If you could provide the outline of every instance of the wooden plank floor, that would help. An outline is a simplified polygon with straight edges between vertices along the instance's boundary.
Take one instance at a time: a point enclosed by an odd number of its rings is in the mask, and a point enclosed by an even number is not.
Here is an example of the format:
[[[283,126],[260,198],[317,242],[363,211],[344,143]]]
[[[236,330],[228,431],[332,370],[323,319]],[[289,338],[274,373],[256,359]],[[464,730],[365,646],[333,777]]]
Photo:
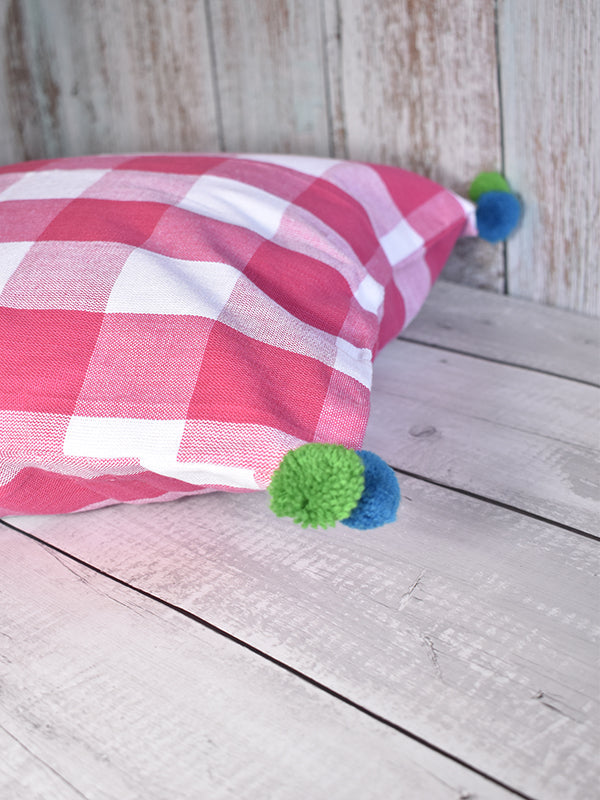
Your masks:
[[[366,533],[339,526],[329,531],[305,531],[269,514],[266,494],[218,494],[140,507],[123,505],[77,515],[6,518],[0,528],[0,797],[14,800],[58,798],[174,800],[181,798],[358,798],[591,800],[600,796],[599,573],[598,455],[600,450],[599,323],[592,319],[441,283],[404,337],[384,350],[376,361],[372,413],[365,446],[378,451],[398,470],[404,498],[397,523]]]

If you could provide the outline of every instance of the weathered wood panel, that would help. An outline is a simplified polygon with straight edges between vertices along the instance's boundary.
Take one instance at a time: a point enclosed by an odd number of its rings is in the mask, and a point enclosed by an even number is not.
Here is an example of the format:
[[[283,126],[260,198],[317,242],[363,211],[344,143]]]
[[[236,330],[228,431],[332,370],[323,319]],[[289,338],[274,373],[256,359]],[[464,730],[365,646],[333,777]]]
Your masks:
[[[1,43],[0,74],[0,164],[8,163],[38,156],[46,152],[39,108],[37,103],[34,71],[35,65],[30,62],[31,45],[29,28],[22,4],[19,0],[0,0]]]
[[[598,667],[598,542],[522,514],[402,476],[403,503],[397,523],[367,534],[340,527],[323,532],[303,531],[269,514],[265,495],[212,495],[164,505],[120,506],[80,515],[12,518],[13,523],[117,577],[195,613],[355,701],[533,797],[561,800],[593,796],[598,780]],[[556,372],[565,358],[578,359],[579,349],[571,344],[548,363],[543,329],[556,327],[568,341],[570,314],[538,306],[533,317],[521,309],[526,303],[449,285],[454,308],[441,318],[456,327],[473,316],[475,328],[468,338],[476,358],[458,359],[473,373],[469,384],[456,368],[455,356],[432,348],[415,383],[421,392],[420,411],[445,402],[463,423],[463,433],[452,453],[456,486],[489,491],[484,465],[491,465],[503,487],[522,478],[540,494],[539,511],[552,512],[557,496],[551,453],[599,441],[590,426],[597,425],[595,407],[580,402],[579,389],[593,401],[594,388],[556,378],[555,391],[545,382],[553,378],[499,364],[486,364],[485,355],[516,362],[534,370],[543,365]],[[392,377],[389,395],[375,387],[373,402],[385,404],[373,419],[387,448],[405,404]],[[436,436],[412,437],[425,452],[418,466],[440,472]],[[534,380],[524,397],[499,372],[492,382],[481,366],[523,373]],[[515,432],[510,447],[495,450],[478,417]],[[498,301],[513,309],[497,327],[491,343],[476,328],[498,314]],[[379,356],[398,353],[389,374],[400,376],[410,362],[393,344]],[[543,441],[546,456],[532,461],[528,443]],[[434,392],[431,380],[444,368],[452,377]],[[529,320],[540,332],[527,337],[521,327]],[[512,450],[533,462],[527,471]],[[572,503],[590,511],[574,491]],[[585,480],[598,474],[593,460]],[[429,348],[412,346],[422,357]],[[446,365],[434,361],[449,354]]]
[[[373,3],[368,0],[347,0],[338,4],[341,57],[340,70],[331,80],[341,82],[348,153],[350,157],[396,164],[420,172],[453,188],[464,190],[477,170],[498,165],[501,158],[494,34],[493,5],[489,0],[429,0],[422,2],[389,0]]]
[[[341,527],[326,531],[304,531],[271,515],[265,494],[204,496],[162,505],[119,506],[78,515],[12,518],[11,522],[116,577],[191,612],[408,731],[532,797],[562,800],[593,797],[598,781],[598,542],[519,512],[414,479],[402,478],[403,502],[397,523],[366,533]],[[456,356],[449,354],[447,366],[453,379],[433,390],[429,376],[446,367],[426,359],[415,383],[423,387],[423,409],[446,399],[464,428],[453,458],[455,486],[488,490],[486,467],[500,476],[502,489],[511,470],[518,482],[523,467],[512,451],[523,453],[531,468],[523,479],[538,492],[541,514],[553,512],[566,480],[552,454],[585,445],[595,413],[571,389],[593,392],[593,387],[553,378],[555,391],[544,382],[534,384],[527,400],[504,380],[493,382],[480,370],[483,358],[463,358],[463,367],[473,369],[470,383],[456,368]],[[393,380],[376,420],[387,447],[405,403]],[[512,433],[511,446],[500,450],[488,436],[478,436],[478,417]],[[430,458],[420,458],[425,470],[439,470],[436,436],[419,437]],[[590,510],[584,485],[570,487],[574,519]],[[389,371],[400,376],[407,365],[395,343],[380,355],[400,354]],[[542,443],[545,456],[537,463],[518,438]],[[546,381],[550,376],[506,366],[492,365]],[[443,356],[439,349],[412,345],[415,351]],[[545,349],[544,339],[533,337],[527,347]],[[538,355],[526,352],[524,362],[534,366]],[[584,480],[596,475],[595,462]]]
[[[8,105],[3,114],[14,134],[1,155],[3,161],[111,151],[218,149],[217,122],[204,4],[188,0],[174,4],[166,0],[148,0],[123,3],[118,0],[98,0],[92,3],[75,0],[12,0],[3,3],[3,35],[5,44],[2,82]]]
[[[0,164],[27,158],[116,150],[274,150],[365,159],[402,165],[425,173],[463,194],[476,171],[502,166],[525,202],[523,225],[505,248],[477,241],[459,242],[444,272],[447,279],[600,315],[599,263],[600,129],[599,49],[600,9],[595,0],[570,3],[565,0],[500,0],[496,20],[494,0],[280,0],[242,1],[95,0],[0,0]]]
[[[225,150],[249,152],[281,152],[322,155],[329,155],[328,106],[324,73],[323,35],[319,0],[262,0],[258,3],[249,3],[245,0],[213,0],[209,5],[214,44],[216,79],[223,122],[223,144]]]
[[[499,0],[500,68],[501,72],[506,173],[524,198],[526,211],[521,229],[508,243],[508,287],[511,294],[558,306],[600,315],[600,4],[595,0],[527,0]]]
[[[265,495],[208,495],[168,504],[114,507],[77,515],[15,518],[11,521],[118,578],[192,612],[482,771],[533,797],[554,800],[592,798],[598,776],[598,698],[597,693],[598,543],[526,517],[416,480],[402,478],[404,501],[397,523],[365,533],[340,526],[326,531],[303,530],[272,516]]]
[[[437,281],[419,314],[402,335],[403,339],[436,345],[441,347],[595,384],[600,384],[600,319],[513,298],[508,299],[490,292],[485,293],[445,281]]]
[[[338,43],[339,55],[331,53],[328,59],[334,119],[344,119],[337,126],[336,153],[358,159],[395,164],[422,173],[463,194],[473,177],[482,169],[499,169],[501,163],[498,87],[497,83],[493,3],[489,0],[431,0],[422,3],[409,0],[343,0],[326,0],[329,37]],[[502,291],[504,284],[503,249],[478,240],[460,243],[444,271],[445,278]]]
[[[0,710],[0,792],[4,798],[61,798],[68,800],[85,797],[155,800],[213,798],[339,799],[396,797],[400,786],[405,796],[448,800],[468,796],[507,800],[514,795],[346,704],[187,617],[51,551],[4,527],[0,532],[2,603],[0,607],[2,702]]]

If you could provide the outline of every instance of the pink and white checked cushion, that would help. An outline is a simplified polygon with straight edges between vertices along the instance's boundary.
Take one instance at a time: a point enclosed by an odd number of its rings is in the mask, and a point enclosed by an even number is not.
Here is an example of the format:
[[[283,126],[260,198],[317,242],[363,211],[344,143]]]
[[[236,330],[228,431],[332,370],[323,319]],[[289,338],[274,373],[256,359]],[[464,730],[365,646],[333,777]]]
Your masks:
[[[473,205],[431,181],[397,168],[310,157],[184,154],[99,156],[31,162],[0,168],[0,514],[71,512],[125,502],[164,501],[214,490],[245,491],[265,488],[286,451],[314,440],[360,447],[368,418],[373,356],[415,316],[459,235],[476,234]]]

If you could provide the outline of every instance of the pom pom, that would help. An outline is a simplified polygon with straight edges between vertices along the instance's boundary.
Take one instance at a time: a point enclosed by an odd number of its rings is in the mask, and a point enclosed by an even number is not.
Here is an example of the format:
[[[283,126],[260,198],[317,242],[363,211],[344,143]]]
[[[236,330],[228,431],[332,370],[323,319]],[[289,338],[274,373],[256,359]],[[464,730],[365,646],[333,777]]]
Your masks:
[[[271,508],[277,516],[289,516],[305,528],[309,526],[326,528],[349,516],[360,500],[365,484],[365,467],[357,452],[338,445],[313,443],[304,445],[287,453],[274,473],[268,490],[271,495]]]
[[[478,231],[480,237],[494,243],[505,239],[518,223],[521,213],[521,206],[515,195],[501,191],[490,191],[481,195],[478,202],[476,213]]]
[[[381,526],[395,520],[401,496],[397,479],[393,470],[377,455],[368,451],[358,451],[359,456],[363,462],[365,470],[364,476],[365,486],[363,493],[359,502],[348,518],[342,520],[343,524],[352,528],[365,530]]]
[[[499,172],[482,172],[472,181],[468,194],[470,199],[475,203],[479,200],[480,196],[488,191],[511,192],[509,185],[504,177]]]

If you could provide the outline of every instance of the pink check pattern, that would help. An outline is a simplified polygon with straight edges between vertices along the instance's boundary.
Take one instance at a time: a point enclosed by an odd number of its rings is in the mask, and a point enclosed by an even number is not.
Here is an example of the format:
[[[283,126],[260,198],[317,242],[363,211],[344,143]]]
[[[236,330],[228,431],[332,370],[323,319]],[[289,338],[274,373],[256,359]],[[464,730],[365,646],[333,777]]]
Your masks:
[[[360,448],[368,418],[372,362],[376,352],[415,316],[459,235],[475,235],[473,206],[429,180],[395,168],[311,157],[187,154],[83,157],[23,163],[0,168],[0,514],[71,512],[123,502],[163,501],[213,490],[246,491],[265,488],[284,453],[306,441],[326,441]]]

